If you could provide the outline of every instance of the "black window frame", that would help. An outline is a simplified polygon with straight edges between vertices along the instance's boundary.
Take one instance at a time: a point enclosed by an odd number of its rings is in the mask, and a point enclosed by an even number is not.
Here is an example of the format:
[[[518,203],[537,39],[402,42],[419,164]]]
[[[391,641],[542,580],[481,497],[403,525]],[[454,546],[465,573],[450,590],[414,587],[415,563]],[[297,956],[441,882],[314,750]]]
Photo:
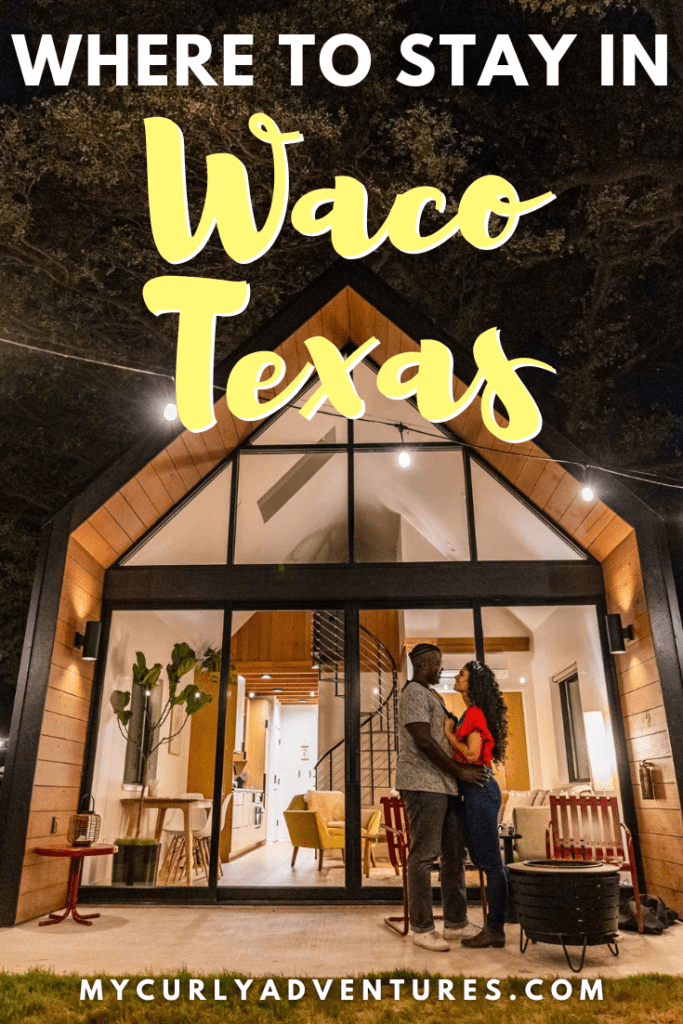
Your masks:
[[[580,693],[578,689],[579,679],[578,671],[574,669],[557,681],[559,693],[562,717],[565,750],[567,765],[568,782],[578,784],[583,782],[590,783],[591,779],[585,732],[584,728],[583,739],[586,750],[585,761],[585,767],[580,764],[581,754],[577,740],[575,725],[575,721],[579,721],[583,729],[583,712]],[[578,697],[579,709],[579,718],[575,714],[575,697]],[[570,688],[572,683],[577,683],[577,691],[573,694]],[[587,768],[586,774],[581,774],[581,767]]]

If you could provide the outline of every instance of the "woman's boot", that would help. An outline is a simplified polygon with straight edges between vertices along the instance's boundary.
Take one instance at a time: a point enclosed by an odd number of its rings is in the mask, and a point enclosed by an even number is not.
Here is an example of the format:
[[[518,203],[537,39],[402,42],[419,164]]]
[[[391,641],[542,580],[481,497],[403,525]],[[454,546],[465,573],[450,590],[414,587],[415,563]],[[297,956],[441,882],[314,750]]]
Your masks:
[[[461,945],[467,948],[504,948],[506,941],[504,927],[491,928],[487,924],[479,934],[461,940]]]

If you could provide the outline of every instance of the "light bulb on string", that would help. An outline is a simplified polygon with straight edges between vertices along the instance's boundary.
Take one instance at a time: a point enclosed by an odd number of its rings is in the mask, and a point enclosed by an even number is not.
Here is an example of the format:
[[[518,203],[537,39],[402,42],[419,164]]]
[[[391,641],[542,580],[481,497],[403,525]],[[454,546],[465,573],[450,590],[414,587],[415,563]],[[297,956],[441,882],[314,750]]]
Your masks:
[[[401,438],[401,447],[399,450],[398,459],[398,463],[401,468],[408,468],[411,464],[412,461],[410,453],[404,446],[403,442],[404,424],[398,424],[398,428]]]
[[[586,474],[586,468],[584,465],[583,470],[583,483],[581,491],[581,496],[584,502],[589,502],[593,501],[595,497],[595,493]]]

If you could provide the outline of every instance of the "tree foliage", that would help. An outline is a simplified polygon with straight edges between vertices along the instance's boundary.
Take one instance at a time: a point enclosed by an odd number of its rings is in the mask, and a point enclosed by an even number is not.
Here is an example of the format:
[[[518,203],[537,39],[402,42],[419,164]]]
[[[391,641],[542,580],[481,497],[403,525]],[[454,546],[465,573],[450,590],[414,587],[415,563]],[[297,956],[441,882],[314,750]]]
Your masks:
[[[207,0],[127,0],[119,5],[57,4],[36,0],[26,6],[33,32],[51,32],[63,43],[68,31],[102,32],[103,50],[116,31],[197,31],[218,42],[225,31],[254,34],[253,87],[86,88],[82,67],[69,90],[44,90],[0,112],[0,336],[39,346],[172,374],[175,348],[175,317],[149,315],[140,296],[146,280],[170,271],[155,251],[148,223],[143,120],[159,113],[177,122],[185,136],[189,205],[196,224],[206,191],[205,155],[212,152],[234,152],[247,166],[257,221],[268,211],[272,175],[267,150],[246,131],[249,114],[264,109],[283,130],[301,130],[306,141],[289,149],[292,204],[304,191],[331,184],[335,174],[353,174],[368,190],[370,231],[383,220],[396,194],[416,185],[435,184],[449,197],[444,216],[452,216],[467,184],[484,173],[501,173],[527,198],[552,187],[558,199],[522,222],[512,242],[493,252],[476,252],[458,237],[432,253],[408,257],[385,245],[366,261],[468,349],[482,329],[498,326],[508,354],[542,357],[559,368],[552,382],[532,380],[544,414],[598,459],[616,465],[676,464],[682,439],[681,306],[682,147],[680,25],[674,0],[643,0],[638,7],[579,0],[480,0],[463,12],[446,2],[405,5],[377,0],[232,4],[227,15]],[[8,507],[38,521],[155,420],[170,382],[3,348],[2,411],[3,462]],[[229,264],[216,233],[197,259],[170,272],[250,281],[252,299],[244,314],[218,324],[216,354],[221,358],[336,258],[327,236],[304,240],[287,225],[267,256],[246,268]],[[355,32],[369,44],[374,60],[369,78],[353,89],[335,88],[322,80],[314,52],[305,57],[305,88],[291,88],[286,50],[277,45],[278,33],[312,31],[320,42],[337,32]],[[599,32],[635,31],[650,44],[654,29],[670,32],[671,76],[667,88],[655,88],[641,72],[635,88],[599,87]],[[477,31],[478,46],[468,61],[465,88],[451,87],[448,49],[433,46],[436,75],[431,86],[413,90],[397,84],[399,41],[410,32]],[[521,89],[502,79],[487,89],[475,85],[495,32],[510,32],[531,83]],[[543,62],[525,35],[535,30],[554,42],[561,32],[577,32],[577,40],[564,61],[560,88],[545,87]],[[424,230],[441,223],[442,215],[429,213]],[[209,68],[220,81],[219,53]]]

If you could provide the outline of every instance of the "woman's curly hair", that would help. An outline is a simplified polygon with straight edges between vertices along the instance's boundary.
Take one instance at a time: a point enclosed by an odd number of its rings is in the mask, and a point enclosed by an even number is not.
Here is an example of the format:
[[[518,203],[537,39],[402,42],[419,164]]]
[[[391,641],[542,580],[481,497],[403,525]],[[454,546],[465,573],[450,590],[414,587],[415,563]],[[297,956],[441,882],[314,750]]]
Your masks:
[[[470,704],[479,708],[485,716],[488,728],[494,740],[494,746],[492,755],[494,763],[501,764],[505,758],[508,732],[507,709],[494,674],[488,666],[477,661],[470,661],[464,666],[468,671],[468,680],[467,697]]]

